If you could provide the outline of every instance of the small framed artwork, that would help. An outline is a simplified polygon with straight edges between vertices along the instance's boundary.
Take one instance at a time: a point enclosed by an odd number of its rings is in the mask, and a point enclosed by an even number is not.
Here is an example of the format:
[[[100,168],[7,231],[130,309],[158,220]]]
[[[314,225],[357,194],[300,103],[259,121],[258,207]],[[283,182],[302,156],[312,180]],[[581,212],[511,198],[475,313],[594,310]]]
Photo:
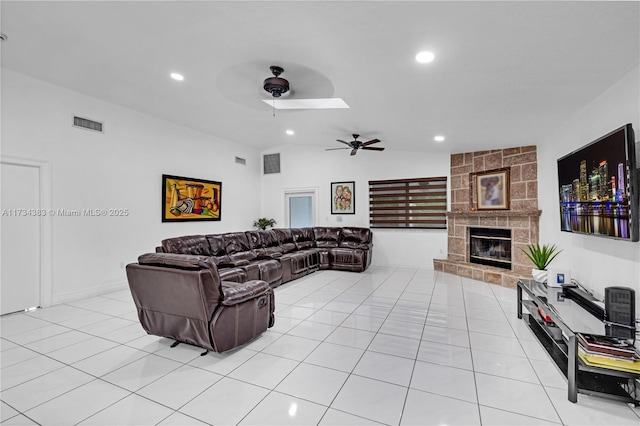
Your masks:
[[[331,189],[332,199],[331,204],[331,214],[355,214],[355,184],[354,180],[349,182],[331,182]]]
[[[509,210],[509,168],[504,169],[494,170],[478,173],[475,176],[476,198],[478,210]]]
[[[170,175],[162,175],[162,222],[208,221],[221,221],[221,182]]]

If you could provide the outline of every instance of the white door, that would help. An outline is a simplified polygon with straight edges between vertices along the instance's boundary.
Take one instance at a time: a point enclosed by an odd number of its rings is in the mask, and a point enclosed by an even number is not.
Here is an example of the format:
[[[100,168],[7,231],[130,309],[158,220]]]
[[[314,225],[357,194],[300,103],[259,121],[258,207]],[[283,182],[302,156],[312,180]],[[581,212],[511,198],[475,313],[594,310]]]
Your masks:
[[[1,223],[1,292],[0,315],[23,310],[32,307],[40,306],[41,254],[41,216],[37,215],[40,208],[40,170],[37,166],[33,166],[2,163],[0,167],[1,171],[1,206],[2,210]]]
[[[316,207],[315,203],[316,195],[315,191],[285,191],[285,210],[286,226],[290,228],[299,228],[315,226],[316,221],[315,212]]]

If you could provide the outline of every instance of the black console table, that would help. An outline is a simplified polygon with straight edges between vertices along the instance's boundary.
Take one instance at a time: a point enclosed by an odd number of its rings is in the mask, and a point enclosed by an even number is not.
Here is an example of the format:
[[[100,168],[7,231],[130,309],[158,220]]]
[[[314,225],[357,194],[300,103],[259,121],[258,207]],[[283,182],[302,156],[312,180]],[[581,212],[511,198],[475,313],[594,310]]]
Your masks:
[[[581,393],[600,396],[640,405],[640,395],[639,374],[589,366],[583,363],[578,354],[578,344],[576,333],[606,335],[601,314],[604,310],[598,303],[579,296],[578,292],[563,288],[548,287],[532,280],[519,280],[517,286],[517,310],[518,318],[523,319],[567,378],[568,382],[568,400],[577,403],[577,394]],[[557,328],[548,327],[538,313],[538,308],[542,308],[546,315],[550,317]],[[529,313],[522,313],[525,306]],[[523,299],[523,293],[528,297]]]

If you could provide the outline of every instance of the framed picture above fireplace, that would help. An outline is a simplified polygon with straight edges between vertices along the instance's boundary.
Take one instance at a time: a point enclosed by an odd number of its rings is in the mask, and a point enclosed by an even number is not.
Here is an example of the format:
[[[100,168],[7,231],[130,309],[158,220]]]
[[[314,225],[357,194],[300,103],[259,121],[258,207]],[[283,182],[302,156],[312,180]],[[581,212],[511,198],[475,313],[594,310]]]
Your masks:
[[[509,210],[509,190],[510,186],[509,179],[509,169],[505,168],[475,173],[475,181],[476,205],[478,210]]]

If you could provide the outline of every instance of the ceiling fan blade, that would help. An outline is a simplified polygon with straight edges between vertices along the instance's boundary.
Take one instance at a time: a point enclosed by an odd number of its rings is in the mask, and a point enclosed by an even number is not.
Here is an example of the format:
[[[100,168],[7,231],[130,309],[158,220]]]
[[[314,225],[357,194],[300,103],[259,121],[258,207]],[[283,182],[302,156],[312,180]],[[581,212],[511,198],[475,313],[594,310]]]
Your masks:
[[[340,140],[338,139],[337,141],[347,145],[351,147],[351,144],[342,140]]]
[[[386,148],[376,147],[364,147],[363,145],[362,149],[367,150],[383,151]]]
[[[369,145],[377,143],[381,142],[380,141],[379,139],[375,139],[362,143],[362,145],[363,147]]]
[[[330,149],[325,149],[325,151],[336,150],[340,150],[349,149],[351,148],[332,148]]]
[[[351,156],[356,155],[356,154],[358,150],[359,149],[355,148],[351,151],[351,155],[350,153]]]

